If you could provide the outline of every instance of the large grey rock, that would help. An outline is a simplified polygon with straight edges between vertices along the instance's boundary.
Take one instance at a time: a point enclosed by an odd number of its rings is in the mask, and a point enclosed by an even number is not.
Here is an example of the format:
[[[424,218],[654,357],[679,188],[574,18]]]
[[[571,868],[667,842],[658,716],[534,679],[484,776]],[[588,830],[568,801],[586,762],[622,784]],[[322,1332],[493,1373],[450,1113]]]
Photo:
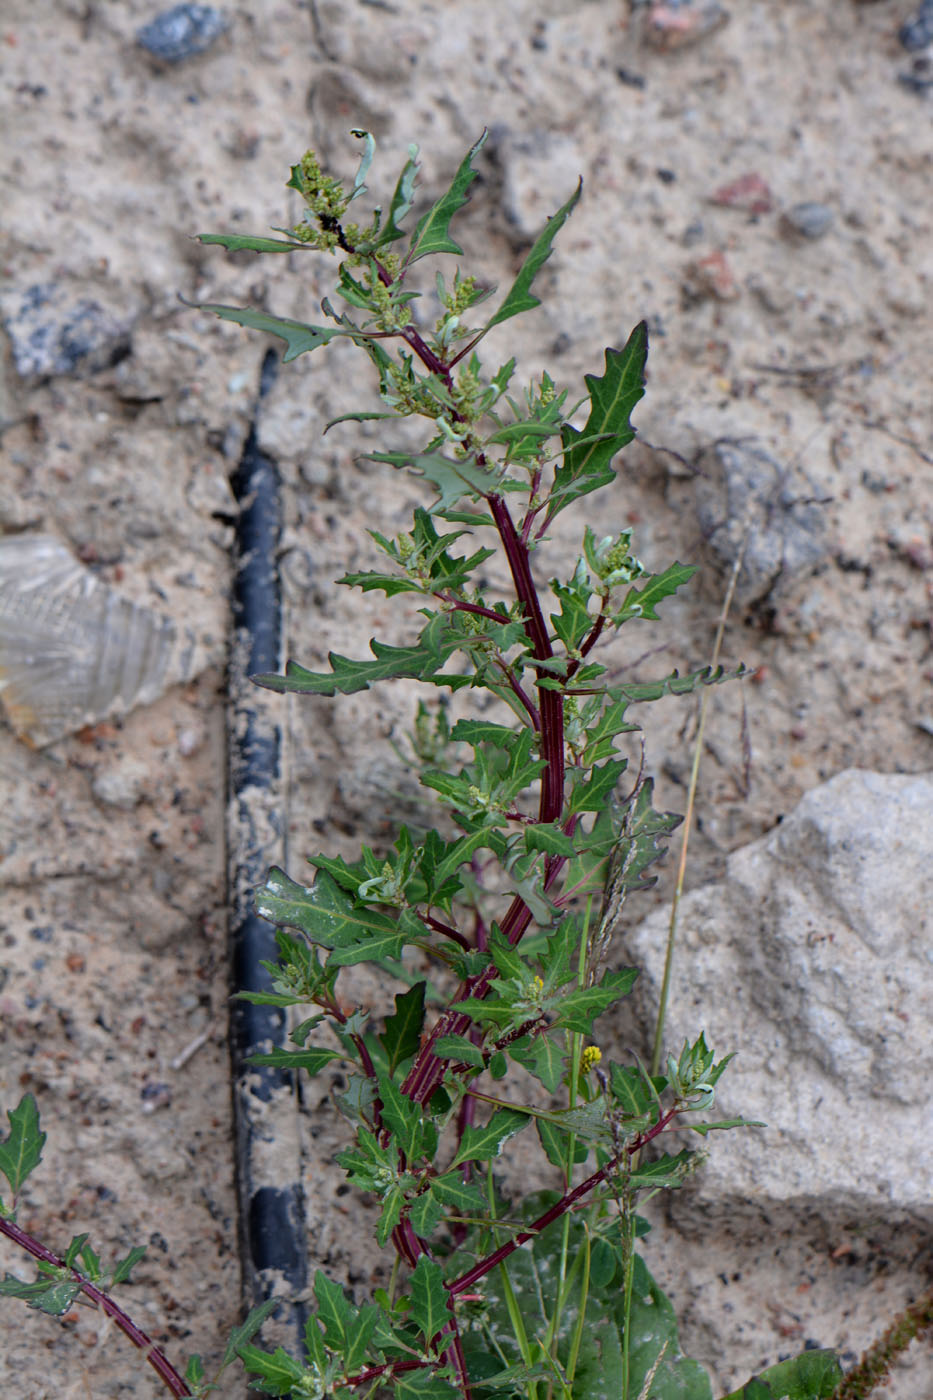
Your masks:
[[[745,1203],[766,1216],[782,1204],[839,1222],[909,1219],[933,1222],[933,1123],[929,1088],[933,1066],[933,774],[902,775],[848,770],[810,792],[780,827],[729,857],[725,880],[688,894],[681,903],[679,936],[666,1039],[671,1050],[703,1028],[716,1052],[739,1051],[720,1084],[712,1119],[742,1115],[767,1122],[768,1128],[712,1135],[710,1159],[684,1202],[708,1216],[721,1210],[732,1222]],[[639,993],[642,1016],[653,1015],[663,962],[668,914],[659,909],[628,938],[626,951],[643,970]]]

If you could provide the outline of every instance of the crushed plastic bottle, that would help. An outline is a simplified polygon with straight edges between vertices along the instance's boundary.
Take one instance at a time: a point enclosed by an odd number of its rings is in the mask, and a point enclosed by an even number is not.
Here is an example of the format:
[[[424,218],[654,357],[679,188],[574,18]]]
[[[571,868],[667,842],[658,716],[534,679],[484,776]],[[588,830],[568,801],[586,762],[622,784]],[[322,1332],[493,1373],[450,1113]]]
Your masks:
[[[59,540],[48,534],[0,536],[0,703],[16,736],[38,749],[82,728],[156,699],[173,684],[189,680],[206,662],[190,631],[181,636],[172,620],[121,596],[77,561]]]

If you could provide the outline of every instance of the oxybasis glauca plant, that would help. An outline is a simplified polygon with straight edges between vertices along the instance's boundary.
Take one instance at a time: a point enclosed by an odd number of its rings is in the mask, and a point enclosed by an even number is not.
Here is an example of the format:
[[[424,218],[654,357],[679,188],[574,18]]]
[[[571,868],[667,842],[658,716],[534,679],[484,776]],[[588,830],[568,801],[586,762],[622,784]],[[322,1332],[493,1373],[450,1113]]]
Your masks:
[[[580,197],[579,186],[536,239],[505,297],[485,320],[479,309],[494,293],[468,274],[438,272],[433,322],[418,318],[414,266],[429,256],[462,254],[449,225],[466,201],[482,139],[466,154],[448,190],[404,233],[416,197],[417,151],[411,148],[388,205],[358,225],[347,214],[363,195],[375,143],[359,130],[364,156],[350,189],[323,173],[310,152],[292,170],[289,185],[305,204],[301,221],[275,238],[204,234],[202,242],[263,254],[336,255],[342,311],[324,299],[325,325],[309,325],[256,310],[211,305],[218,317],[282,338],[287,362],[338,339],[352,341],[373,363],[384,408],[347,415],[352,419],[424,418],[428,427],[420,450],[371,452],[371,459],[420,478],[426,490],[408,531],[394,538],[370,530],[383,566],[339,580],[366,593],[413,594],[412,637],[403,646],[373,639],[365,660],[331,654],[324,672],[289,661],[285,675],[254,678],[270,690],[328,698],[403,676],[441,693],[480,689],[500,703],[450,724],[447,707],[420,704],[411,748],[439,817],[427,830],[401,827],[391,846],[349,860],[316,854],[310,885],[273,868],[255,905],[279,929],[270,990],[249,997],[290,1010],[292,1046],[255,1059],[312,1075],[339,1063],[350,1080],[339,1105],[351,1124],[338,1164],[378,1205],[376,1244],[395,1253],[389,1287],[358,1303],[318,1270],[302,1358],[264,1350],[250,1340],[268,1307],[260,1308],[230,1342],[260,1392],[306,1400],[391,1394],[413,1400],[713,1400],[709,1376],[681,1353],[673,1310],[636,1250],[642,1200],[681,1183],[697,1162],[692,1151],[656,1152],[671,1131],[749,1126],[708,1117],[728,1055],[717,1061],[702,1035],[667,1059],[664,1074],[609,1060],[594,1041],[594,1022],[630,991],[638,971],[615,965],[611,940],[625,897],[643,887],[679,818],[653,810],[651,778],[629,772],[618,744],[639,728],[632,707],[723,680],[722,669],[615,684],[597,651],[623,627],[659,622],[657,608],[695,572],[677,562],[655,574],[636,558],[627,529],[602,537],[587,525],[567,575],[542,583],[548,528],[572,503],[616,481],[616,456],[635,436],[629,417],[643,393],[648,334],[642,322],[587,380],[583,413],[548,375],[511,393],[515,360],[485,371],[477,350],[490,330],[540,304],[531,287]],[[775,1365],[734,1394],[749,1400],[823,1400],[839,1383],[839,1363],[824,1351]],[[537,1143],[546,1190],[508,1200],[500,1173],[519,1134]],[[353,1007],[343,970],[365,962],[399,978],[394,999],[379,1015]],[[197,1359],[165,1380],[174,1395],[206,1395],[212,1388]],[[482,585],[482,564],[498,552],[511,584],[502,595]],[[537,1089],[526,1103],[505,1082],[516,1065]],[[24,1099],[4,1151],[28,1135]],[[15,1191],[23,1177],[17,1165],[0,1162]]]

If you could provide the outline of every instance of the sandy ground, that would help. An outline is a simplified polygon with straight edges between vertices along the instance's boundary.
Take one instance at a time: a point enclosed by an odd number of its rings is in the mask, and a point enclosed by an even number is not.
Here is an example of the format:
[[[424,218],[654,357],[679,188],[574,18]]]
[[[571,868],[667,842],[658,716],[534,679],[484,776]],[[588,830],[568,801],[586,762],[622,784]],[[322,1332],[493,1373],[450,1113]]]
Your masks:
[[[613,659],[646,675],[706,662],[725,585],[711,526],[709,444],[727,438],[768,454],[780,467],[786,494],[770,506],[788,542],[809,510],[807,567],[748,579],[726,635],[726,658],[754,668],[753,682],[716,692],[689,880],[715,879],[729,851],[767,831],[813,785],[847,767],[929,771],[933,720],[933,438],[930,402],[933,153],[929,101],[896,34],[912,8],[901,0],[738,0],[728,23],[683,48],[650,43],[645,8],[601,1],[434,5],[411,0],[227,5],[228,30],[203,54],[173,66],[155,64],[134,40],[154,5],[8,1],[0,32],[5,148],[3,315],[10,330],[1,389],[0,532],[51,531],[104,582],[191,630],[198,645],[198,674],[122,720],[103,720],[36,753],[0,727],[2,1105],[34,1091],[50,1137],[21,1218],[57,1248],[85,1229],[104,1257],[149,1243],[126,1303],[178,1362],[194,1350],[216,1360],[239,1310],[225,1025],[224,676],[234,506],[228,484],[254,413],[264,343],[181,302],[249,303],[312,319],[329,271],[210,250],[191,240],[196,231],[263,231],[298,214],[283,188],[289,166],[309,144],[347,175],[356,167],[350,126],[371,128],[380,143],[373,192],[386,195],[411,140],[423,146],[423,198],[433,197],[485,125],[482,181],[460,227],[469,269],[506,283],[534,234],[583,174],[586,194],[541,281],[547,305],[491,336],[489,352],[576,387],[643,316],[651,329],[649,393],[636,414],[641,437],[600,509],[635,527],[637,553],[659,568],[675,557],[705,565],[694,589],[669,607],[664,650],[640,663],[658,634],[624,641]],[[925,1278],[924,1242],[884,1229],[854,1240],[803,1214],[765,1239],[658,1238],[651,1257],[685,1314],[684,1342],[724,1387],[811,1340],[855,1354]],[[390,533],[406,525],[414,486],[355,456],[393,443],[346,426],[319,440],[322,424],[357,403],[365,367],[339,352],[282,368],[258,424],[287,489],[283,567],[289,655],[315,666],[331,647],[353,655],[374,633],[397,641],[411,623],[396,605],[368,605],[331,579],[371,558],[366,523]],[[409,788],[390,742],[410,725],[413,695],[403,689],[283,709],[289,750],[288,861],[380,840]],[[162,1394],[121,1342],[76,1310],[61,1325],[7,1305],[4,1391],[30,1398]],[[332,1126],[310,1092],[304,1100],[309,1231],[313,1260],[362,1285],[380,1272],[353,1244],[352,1206],[337,1195]],[[663,805],[682,810],[695,709],[667,701],[655,709],[648,754]],[[91,325],[90,352],[66,369],[23,351],[35,313],[54,326]],[[931,1359],[917,1349],[889,1394],[923,1400]],[[555,558],[575,551],[585,511],[554,538]],[[23,1260],[4,1247],[2,1266],[20,1271]]]

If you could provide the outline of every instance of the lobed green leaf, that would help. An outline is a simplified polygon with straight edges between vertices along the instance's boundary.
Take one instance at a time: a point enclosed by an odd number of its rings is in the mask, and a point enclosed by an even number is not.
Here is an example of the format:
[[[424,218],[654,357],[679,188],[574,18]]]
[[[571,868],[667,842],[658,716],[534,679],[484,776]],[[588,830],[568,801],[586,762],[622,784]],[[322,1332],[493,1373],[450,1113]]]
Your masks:
[[[485,130],[465,156],[459,167],[449,188],[424,216],[420,219],[414,231],[405,260],[409,264],[431,253],[449,253],[460,254],[464,250],[450,237],[449,227],[452,217],[467,201],[467,192],[477,173],[472,167],[472,160],[488,138]]]
[[[605,350],[605,373],[601,378],[594,375],[584,376],[590,396],[590,412],[583,429],[578,430],[568,423],[562,430],[564,449],[562,461],[556,470],[551,498],[555,509],[562,509],[572,501],[609,483],[615,476],[610,464],[613,457],[635,437],[635,431],[630,422],[631,412],[644,393],[644,374],[648,345],[647,325],[642,321],[633,331],[622,351],[609,348]]]
[[[488,1123],[481,1127],[470,1125],[465,1128],[457,1154],[448,1166],[450,1170],[467,1162],[484,1161],[499,1156],[506,1141],[519,1132],[531,1120],[526,1112],[503,1108],[494,1112]]]
[[[231,251],[253,251],[259,253],[281,254],[298,250],[307,252],[309,246],[297,240],[279,240],[261,236],[234,234],[197,234],[197,238],[202,244],[219,245]],[[203,309],[216,309],[206,305]]]
[[[535,241],[503,302],[484,328],[484,332],[512,317],[539,306],[541,299],[531,293],[530,288],[538,272],[550,256],[554,239],[578,203],[582,193],[582,178],[575,191],[557,213],[549,218],[544,228]]]
[[[268,313],[248,308],[239,308],[216,304],[198,304],[201,310],[212,312],[221,319],[275,336],[286,342],[286,350],[283,356],[283,362],[288,363],[304,353],[308,353],[337,338],[349,338],[360,344],[369,339],[364,332],[342,325],[331,327],[316,326],[284,318],[276,317]]]

